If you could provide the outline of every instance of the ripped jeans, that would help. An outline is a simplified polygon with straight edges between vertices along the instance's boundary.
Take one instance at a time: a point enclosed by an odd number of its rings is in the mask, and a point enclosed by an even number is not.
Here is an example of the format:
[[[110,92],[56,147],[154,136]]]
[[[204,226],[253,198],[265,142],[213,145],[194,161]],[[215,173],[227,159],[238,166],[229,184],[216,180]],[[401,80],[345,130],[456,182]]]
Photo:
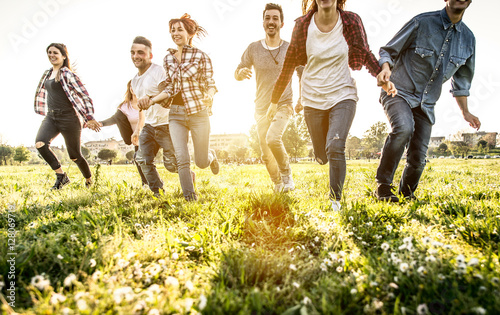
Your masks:
[[[345,180],[346,174],[345,145],[348,134],[353,121],[356,109],[356,102],[353,100],[344,100],[327,110],[320,110],[309,107],[304,107],[304,116],[311,139],[316,160],[319,164],[323,165],[329,162],[330,195],[330,199],[339,201],[341,199],[343,186]]]

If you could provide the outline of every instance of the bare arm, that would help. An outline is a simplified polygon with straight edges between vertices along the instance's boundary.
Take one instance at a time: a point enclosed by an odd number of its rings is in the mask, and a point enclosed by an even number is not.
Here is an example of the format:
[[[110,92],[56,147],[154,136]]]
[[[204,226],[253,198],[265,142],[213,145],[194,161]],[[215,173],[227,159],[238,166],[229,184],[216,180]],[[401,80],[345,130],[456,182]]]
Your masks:
[[[144,125],[145,121],[145,115],[143,110],[139,111],[139,119],[136,127],[133,134],[132,133],[131,139],[132,143],[136,146],[138,146],[139,142],[139,135]]]
[[[468,107],[468,100],[466,96],[457,96],[455,98],[460,109],[461,109],[464,119],[468,122],[471,127],[477,130],[479,130],[481,125],[479,118],[470,113]]]

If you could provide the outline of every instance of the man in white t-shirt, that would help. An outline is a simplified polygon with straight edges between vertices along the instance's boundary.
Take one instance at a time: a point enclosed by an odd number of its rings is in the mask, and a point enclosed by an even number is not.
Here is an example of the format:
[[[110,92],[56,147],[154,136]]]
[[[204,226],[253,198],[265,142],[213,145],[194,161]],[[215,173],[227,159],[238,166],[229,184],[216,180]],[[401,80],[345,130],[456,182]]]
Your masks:
[[[157,171],[154,161],[159,149],[163,148],[163,161],[165,168],[170,172],[177,173],[177,166],[174,150],[169,131],[169,109],[163,107],[159,104],[155,104],[140,112],[139,122],[132,136],[132,142],[139,147],[136,158],[148,182],[150,188],[157,197],[160,193],[160,189],[163,189],[163,183]],[[141,104],[148,103],[151,98],[157,96],[162,91],[161,84],[165,81],[166,77],[163,67],[156,64],[152,63],[152,45],[150,41],[142,36],[139,36],[134,39],[131,49],[131,58],[138,71],[132,80],[131,87],[138,99],[138,104],[141,109]]]

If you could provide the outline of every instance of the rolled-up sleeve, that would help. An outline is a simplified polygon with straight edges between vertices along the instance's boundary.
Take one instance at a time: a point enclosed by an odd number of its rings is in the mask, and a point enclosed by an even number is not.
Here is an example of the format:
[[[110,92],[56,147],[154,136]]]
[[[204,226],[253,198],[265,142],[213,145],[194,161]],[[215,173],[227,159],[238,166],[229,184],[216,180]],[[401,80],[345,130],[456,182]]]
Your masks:
[[[418,21],[415,17],[406,24],[403,27],[388,43],[388,44],[380,48],[379,55],[380,53],[379,65],[381,66],[387,62],[392,69],[395,61],[401,53],[406,50],[413,41],[416,36],[418,28]]]
[[[214,89],[216,93],[218,91],[213,78],[213,69],[211,60],[207,54],[203,53],[203,57],[201,59],[201,79],[203,88],[207,91],[210,89]]]
[[[452,77],[451,83],[452,87],[451,92],[454,97],[466,96],[470,96],[470,91],[472,80],[474,75],[475,67],[475,41],[474,43],[473,50],[473,54],[467,59],[465,64],[458,69]]]

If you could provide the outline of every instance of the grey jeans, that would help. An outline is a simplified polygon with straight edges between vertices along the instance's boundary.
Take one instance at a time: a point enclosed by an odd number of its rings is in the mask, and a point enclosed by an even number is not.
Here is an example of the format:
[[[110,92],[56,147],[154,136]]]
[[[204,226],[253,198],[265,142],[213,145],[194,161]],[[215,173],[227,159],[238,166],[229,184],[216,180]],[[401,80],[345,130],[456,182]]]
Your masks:
[[[187,115],[184,105],[172,105],[170,108],[169,121],[172,140],[178,165],[179,178],[183,194],[186,200],[196,200],[196,195],[191,175],[190,164],[190,157],[188,147],[189,132],[191,132],[194,150],[194,159],[195,163],[198,167],[203,169],[208,167],[214,158],[209,152],[210,123],[207,109],[201,111],[190,115]]]
[[[282,182],[280,173],[283,175],[287,176],[291,174],[291,170],[287,153],[282,140],[282,137],[290,118],[292,115],[292,109],[288,106],[281,106],[278,110],[273,120],[269,121],[265,115],[260,115],[256,114],[255,118],[257,122],[257,129],[260,146],[262,153],[262,159],[270,175],[272,181],[276,184]]]

